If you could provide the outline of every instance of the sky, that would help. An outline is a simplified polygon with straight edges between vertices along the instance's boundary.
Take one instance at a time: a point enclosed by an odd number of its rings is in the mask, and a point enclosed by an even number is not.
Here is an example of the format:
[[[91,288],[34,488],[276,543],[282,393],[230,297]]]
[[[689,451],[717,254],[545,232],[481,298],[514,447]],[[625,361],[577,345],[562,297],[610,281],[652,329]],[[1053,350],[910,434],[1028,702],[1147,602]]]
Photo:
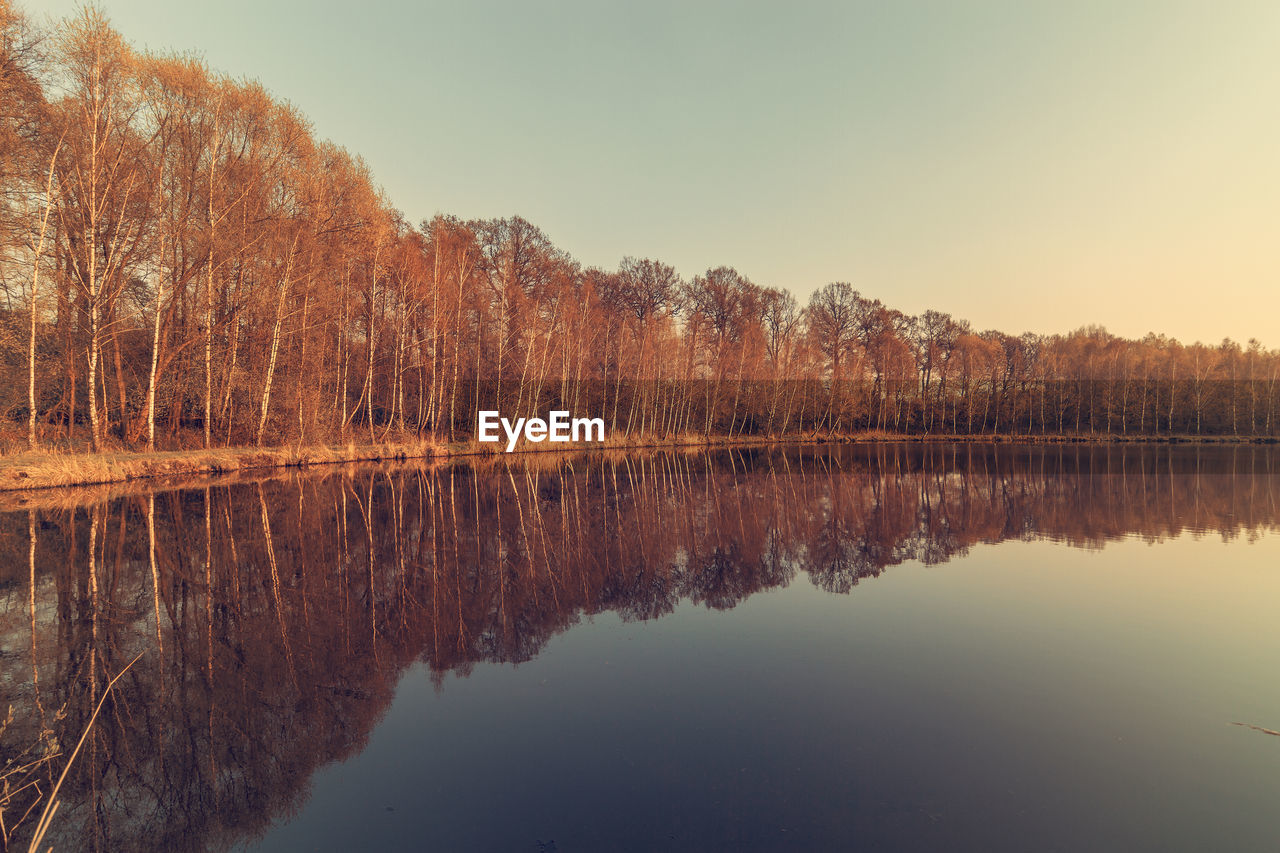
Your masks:
[[[624,255],[659,258],[687,276],[730,264],[758,284],[786,288],[802,300],[828,281],[844,281],[902,311],[944,310],[982,329],[1060,333],[1093,323],[1130,338],[1158,331],[1187,342],[1256,339],[1280,347],[1280,4],[1270,1],[1208,3],[1201,0],[846,2],[495,2],[353,3],[238,0],[189,5],[168,0],[105,0],[100,4],[120,32],[138,48],[199,53],[219,72],[256,79],[309,116],[317,133],[364,157],[395,206],[414,224],[442,212],[469,218],[522,215],[583,264],[614,268]],[[17,0],[37,20],[74,13],[74,0]]]

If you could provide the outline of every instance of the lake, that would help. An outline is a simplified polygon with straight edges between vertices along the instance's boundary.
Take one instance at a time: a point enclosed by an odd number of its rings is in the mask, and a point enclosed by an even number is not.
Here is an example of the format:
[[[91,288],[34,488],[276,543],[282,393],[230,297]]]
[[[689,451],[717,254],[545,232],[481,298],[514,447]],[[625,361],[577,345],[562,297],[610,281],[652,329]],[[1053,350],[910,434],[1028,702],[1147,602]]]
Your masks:
[[[564,851],[651,850],[1275,850],[1280,844],[1280,621],[1280,448],[1265,446],[870,445],[711,452],[512,457],[438,466],[346,467],[217,480],[195,487],[128,487],[7,497],[0,519],[0,710],[12,707],[0,741],[10,794],[3,816],[12,849],[25,849],[46,795],[101,700],[101,710],[73,763],[45,840],[57,850],[427,850]]]

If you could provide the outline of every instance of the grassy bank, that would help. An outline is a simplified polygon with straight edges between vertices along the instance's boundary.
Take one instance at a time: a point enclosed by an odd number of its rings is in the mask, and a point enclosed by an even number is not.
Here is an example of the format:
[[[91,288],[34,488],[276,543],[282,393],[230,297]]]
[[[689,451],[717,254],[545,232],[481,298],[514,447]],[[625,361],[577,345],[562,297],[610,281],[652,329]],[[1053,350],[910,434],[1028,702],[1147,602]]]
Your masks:
[[[0,457],[0,491],[27,490],[116,483],[178,476],[217,475],[260,469],[298,468],[360,462],[501,455],[505,444],[468,441],[447,444],[423,441],[369,445],[327,445],[142,452],[69,453],[52,451],[30,452]],[[783,437],[678,435],[662,437],[648,436],[611,437],[600,443],[520,443],[515,453],[678,448],[746,447],[785,444],[824,444],[881,442],[1083,444],[1142,443],[1198,443],[1203,444],[1278,443],[1275,437],[1212,436],[1024,435],[900,435],[884,431],[850,434],[808,434]]]
[[[456,457],[504,455],[505,443],[481,443],[471,440],[456,443],[400,442],[366,445],[320,445],[261,448],[226,448],[138,452],[112,451],[103,453],[42,451],[0,456],[0,491],[47,489],[196,475],[221,475],[250,470],[296,468],[347,463],[443,459]],[[601,443],[520,443],[514,452],[519,453],[658,448],[759,445],[776,443],[770,439],[751,437],[730,439],[716,436],[684,435],[659,438],[653,437],[611,438]]]
[[[111,483],[196,474],[221,474],[245,470],[312,466],[351,462],[443,456],[437,444],[360,445],[257,448],[227,448],[146,452],[69,453],[36,452],[0,457],[0,490],[22,490]]]

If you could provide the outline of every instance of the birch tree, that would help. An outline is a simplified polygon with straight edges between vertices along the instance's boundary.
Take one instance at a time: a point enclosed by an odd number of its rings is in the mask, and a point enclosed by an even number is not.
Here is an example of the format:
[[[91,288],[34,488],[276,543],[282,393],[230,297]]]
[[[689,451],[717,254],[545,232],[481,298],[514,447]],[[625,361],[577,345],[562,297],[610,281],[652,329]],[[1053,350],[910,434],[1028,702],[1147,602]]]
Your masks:
[[[98,404],[99,373],[105,321],[112,316],[116,298],[126,282],[128,265],[138,257],[145,239],[143,226],[148,192],[146,142],[137,136],[132,125],[140,108],[134,55],[99,10],[88,8],[63,25],[57,40],[58,75],[66,92],[57,105],[65,141],[65,157],[60,158],[59,233],[67,262],[88,320],[88,338],[85,345],[86,387],[93,449],[102,450],[103,416]]]

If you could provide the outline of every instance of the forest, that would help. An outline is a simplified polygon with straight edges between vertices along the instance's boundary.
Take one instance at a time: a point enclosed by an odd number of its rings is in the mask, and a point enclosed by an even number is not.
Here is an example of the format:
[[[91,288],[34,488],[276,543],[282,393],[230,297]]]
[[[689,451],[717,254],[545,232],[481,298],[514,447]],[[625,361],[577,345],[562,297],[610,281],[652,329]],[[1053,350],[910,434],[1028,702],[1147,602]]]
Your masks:
[[[605,419],[609,435],[718,437],[853,434],[1079,436],[1276,436],[1280,428],[1280,352],[1257,341],[1186,344],[1154,333],[1138,340],[1115,337],[1099,325],[1053,336],[981,330],[943,312],[903,313],[847,282],[828,282],[804,304],[784,288],[760,285],[728,265],[687,276],[657,259],[625,256],[614,270],[585,267],[520,216],[466,221],[443,214],[413,225],[392,203],[359,157],[315,135],[304,114],[257,83],[215,73],[198,57],[135,50],[95,7],[44,28],[7,0],[0,0],[0,453],[43,447],[91,450],[467,439],[475,432],[476,411],[491,408],[515,419],[557,409]]]

